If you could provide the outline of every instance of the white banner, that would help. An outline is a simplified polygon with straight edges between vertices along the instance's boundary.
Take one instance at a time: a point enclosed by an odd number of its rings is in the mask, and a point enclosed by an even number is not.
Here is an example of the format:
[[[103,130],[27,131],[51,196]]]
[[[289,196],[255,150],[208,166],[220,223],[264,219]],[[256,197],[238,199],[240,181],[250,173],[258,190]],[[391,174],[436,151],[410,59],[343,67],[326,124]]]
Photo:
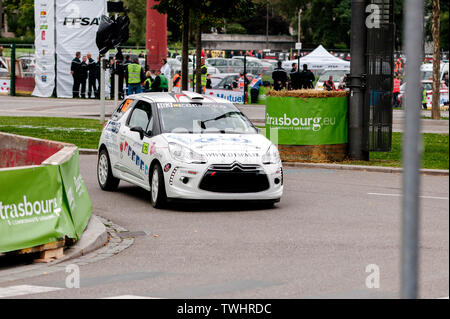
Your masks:
[[[54,30],[54,0],[35,0],[35,81],[35,87],[32,94],[33,96],[44,97],[50,97],[54,91],[55,81],[55,47],[54,43],[55,39]]]
[[[209,95],[214,96],[221,98],[222,98],[236,104],[243,104],[244,102],[244,92],[242,91],[225,90],[221,89],[206,89],[205,91],[205,95]]]
[[[101,16],[106,13],[106,0],[58,0],[56,11],[57,23],[56,28],[57,44],[56,48],[57,58],[57,96],[71,98],[73,95],[73,90],[74,78],[71,73],[71,63],[75,56],[76,52],[81,52],[80,60],[89,53],[96,63],[99,52],[95,41],[96,37],[96,33],[100,23]],[[88,91],[88,84],[86,78],[86,95]]]

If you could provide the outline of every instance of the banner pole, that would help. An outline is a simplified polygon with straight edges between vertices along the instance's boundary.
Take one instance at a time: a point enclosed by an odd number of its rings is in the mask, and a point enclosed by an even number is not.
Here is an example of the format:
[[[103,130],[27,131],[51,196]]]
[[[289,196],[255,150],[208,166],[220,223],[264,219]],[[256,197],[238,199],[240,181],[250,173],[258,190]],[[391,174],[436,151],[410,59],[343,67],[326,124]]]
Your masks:
[[[100,55],[100,123],[103,124],[105,120],[105,67],[103,55]]]

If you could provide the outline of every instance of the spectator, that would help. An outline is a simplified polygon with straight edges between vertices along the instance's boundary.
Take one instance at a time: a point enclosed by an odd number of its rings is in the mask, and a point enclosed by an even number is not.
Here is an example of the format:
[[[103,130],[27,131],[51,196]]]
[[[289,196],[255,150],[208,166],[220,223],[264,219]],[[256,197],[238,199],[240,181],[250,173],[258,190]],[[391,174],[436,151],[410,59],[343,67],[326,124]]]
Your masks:
[[[291,85],[290,86],[292,90],[298,90],[300,87],[300,80],[299,76],[300,74],[297,67],[297,63],[292,63],[292,68],[290,72],[290,81]]]
[[[303,66],[303,70],[304,71],[300,72],[300,89],[313,89],[314,87],[314,82],[315,78],[313,73],[309,70],[308,69],[307,64],[304,64]]]
[[[79,74],[80,74],[81,90],[81,98],[86,98],[86,84],[88,76],[88,69],[87,58],[88,57],[84,56],[82,57],[82,61],[80,65],[80,69]]]
[[[151,90],[152,80],[151,76],[151,72],[149,71],[147,71],[145,75],[146,75],[146,77],[144,83],[143,91],[146,92],[150,92]]]
[[[181,80],[182,82],[181,75],[181,70],[179,70],[174,76],[172,81],[173,85],[173,92],[176,93],[181,93]]]
[[[142,68],[139,64],[138,58],[134,58],[132,63],[127,65],[126,74],[127,83],[128,87],[128,95],[130,95],[134,93],[138,94],[142,92],[142,86],[141,84],[144,80],[144,72]]]
[[[288,80],[288,77],[286,72],[282,67],[282,62],[278,60],[277,66],[272,73],[272,78],[274,82],[273,87],[274,85],[274,90],[278,91],[283,89],[286,88],[286,84]]]
[[[334,91],[336,90],[335,85],[333,80],[333,76],[330,75],[328,80],[325,81],[323,86],[323,90],[330,91]]]
[[[163,74],[162,75],[160,70],[156,70],[156,76],[152,84],[151,89],[152,92],[167,92],[168,90],[168,81],[166,77]]]
[[[206,89],[212,89],[211,75],[209,74],[207,74],[206,87]]]
[[[96,87],[97,89],[95,93],[96,98],[99,98],[100,96],[100,92],[99,94],[100,88],[100,69],[101,65],[100,64],[100,55],[99,57],[98,55],[97,60],[95,67],[95,73]],[[98,87],[97,85],[98,82]]]
[[[71,74],[73,77],[73,98],[79,98],[80,96],[80,88],[81,84],[80,71],[81,62],[80,58],[81,56],[81,52],[77,51],[79,52],[76,52],[76,57],[72,60],[71,67]]]
[[[90,53],[87,54],[88,70],[88,98],[91,98],[91,93],[92,93],[94,99],[97,90],[96,85],[96,63],[94,59],[92,59],[92,57]]]
[[[262,73],[259,73],[252,81],[250,85],[251,104],[252,103],[257,103],[259,94],[260,88],[263,84],[262,79]]]
[[[163,64],[161,68],[161,72],[167,79],[171,78],[171,70],[170,66],[167,62],[167,59],[163,58],[162,59],[162,64]]]
[[[394,103],[393,107],[399,107],[398,101],[398,97],[400,93],[401,80],[401,76],[399,75],[398,75],[394,78],[393,85],[393,105]]]
[[[231,84],[231,89],[234,91],[239,91],[239,81],[240,77],[238,74],[234,79],[232,83]]]

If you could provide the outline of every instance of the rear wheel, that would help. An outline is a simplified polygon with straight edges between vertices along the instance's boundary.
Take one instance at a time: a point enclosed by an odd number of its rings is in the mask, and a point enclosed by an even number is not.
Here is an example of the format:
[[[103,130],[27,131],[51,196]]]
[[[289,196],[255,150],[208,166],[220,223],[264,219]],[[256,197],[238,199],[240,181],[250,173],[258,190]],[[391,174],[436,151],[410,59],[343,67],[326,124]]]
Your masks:
[[[153,168],[152,172],[150,176],[150,199],[152,206],[156,208],[160,208],[164,206],[167,202],[167,198],[165,189],[164,178],[162,170],[160,164],[155,164]]]
[[[108,153],[106,149],[102,149],[99,154],[97,166],[97,176],[98,182],[102,190],[111,191],[116,190],[119,184],[120,179],[114,177],[112,173],[110,160]]]

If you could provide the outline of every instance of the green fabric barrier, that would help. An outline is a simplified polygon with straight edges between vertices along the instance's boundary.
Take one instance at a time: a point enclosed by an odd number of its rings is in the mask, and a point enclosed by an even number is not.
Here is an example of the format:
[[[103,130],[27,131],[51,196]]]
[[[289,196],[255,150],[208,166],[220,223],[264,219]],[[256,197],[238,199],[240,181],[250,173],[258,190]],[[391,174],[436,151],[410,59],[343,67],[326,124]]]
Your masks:
[[[70,160],[60,165],[51,165],[39,167],[6,170],[0,172],[0,253],[32,247],[56,241],[65,237],[79,239],[83,232],[90,218],[92,211],[92,205],[83,180],[79,172],[78,161],[78,149]]]
[[[265,119],[267,136],[270,138],[270,129],[278,129],[278,144],[287,145],[316,145],[343,144],[348,142],[348,101],[347,97],[319,98],[310,98],[306,99],[289,97],[276,97],[268,96],[266,99],[266,114]]]

